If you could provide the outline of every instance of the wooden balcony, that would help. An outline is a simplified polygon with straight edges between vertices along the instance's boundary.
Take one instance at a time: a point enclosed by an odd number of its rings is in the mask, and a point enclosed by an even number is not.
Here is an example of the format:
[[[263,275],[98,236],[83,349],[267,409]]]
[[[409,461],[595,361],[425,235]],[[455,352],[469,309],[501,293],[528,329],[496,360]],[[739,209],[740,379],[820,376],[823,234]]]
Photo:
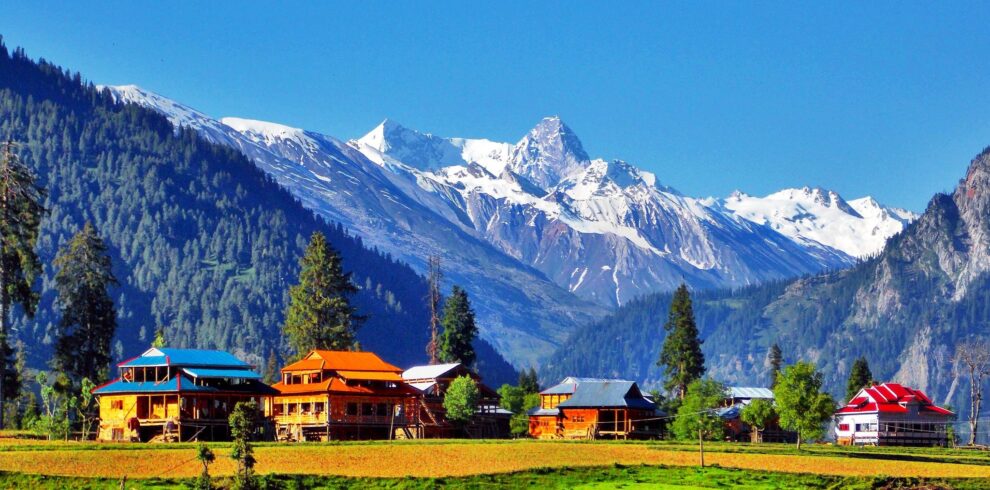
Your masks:
[[[346,415],[344,416],[332,417],[329,423],[333,425],[374,425],[387,426],[392,425],[398,427],[406,425],[411,421],[406,417],[402,416],[395,417],[389,416],[356,416]],[[275,415],[274,420],[277,424],[282,425],[321,426],[327,425],[327,413],[323,412],[321,413],[303,413]]]

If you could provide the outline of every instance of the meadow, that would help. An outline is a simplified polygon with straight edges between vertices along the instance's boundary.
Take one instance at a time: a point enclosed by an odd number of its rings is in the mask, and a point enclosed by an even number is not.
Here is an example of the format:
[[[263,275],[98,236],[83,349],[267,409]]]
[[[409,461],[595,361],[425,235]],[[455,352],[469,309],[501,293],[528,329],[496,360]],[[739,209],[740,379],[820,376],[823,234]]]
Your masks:
[[[500,486],[531,486],[569,488],[583,485],[589,488],[634,487],[707,488],[722,486],[758,488],[892,488],[923,485],[933,488],[990,488],[990,453],[976,451],[933,448],[844,448],[812,444],[798,452],[792,445],[714,443],[706,445],[706,469],[700,469],[697,445],[670,442],[504,441],[426,441],[273,444],[260,442],[256,447],[257,469],[275,488],[364,487],[403,488],[482,488]],[[195,458],[195,444],[129,444],[54,442],[0,436],[0,487],[73,488],[119,488],[119,481],[126,476],[129,488],[157,488],[179,485],[197,476],[202,468]],[[212,475],[229,476],[233,470],[228,444],[212,444],[218,460],[211,468]]]

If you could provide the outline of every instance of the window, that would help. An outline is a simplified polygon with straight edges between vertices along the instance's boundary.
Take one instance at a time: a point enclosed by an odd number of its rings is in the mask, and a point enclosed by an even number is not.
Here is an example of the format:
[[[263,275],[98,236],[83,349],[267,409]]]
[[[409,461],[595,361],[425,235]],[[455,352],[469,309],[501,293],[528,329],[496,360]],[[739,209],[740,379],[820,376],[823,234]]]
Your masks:
[[[323,402],[318,402],[314,404],[314,411],[317,413],[322,413],[325,409],[325,403]]]
[[[848,431],[849,429],[849,424],[839,424],[839,426],[838,427],[840,431]]]
[[[362,416],[372,416],[374,413],[373,409],[373,405],[370,403],[363,403],[361,409],[362,407]]]
[[[113,400],[111,403],[111,408],[117,410],[122,410],[123,408],[123,400]]]
[[[356,416],[358,413],[358,407],[357,403],[356,403],[350,402],[352,403],[347,403],[346,408],[346,414],[349,416]]]
[[[390,413],[390,411],[385,403],[379,403],[377,406],[376,414],[379,416],[388,416]]]

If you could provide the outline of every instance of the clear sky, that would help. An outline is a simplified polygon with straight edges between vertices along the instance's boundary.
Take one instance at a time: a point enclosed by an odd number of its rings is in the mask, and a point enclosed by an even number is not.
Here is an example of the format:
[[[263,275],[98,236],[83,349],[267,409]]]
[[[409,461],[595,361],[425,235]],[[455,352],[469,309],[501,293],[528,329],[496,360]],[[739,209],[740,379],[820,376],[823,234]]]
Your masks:
[[[849,199],[869,194],[886,203],[921,211],[933,193],[953,188],[971,158],[990,142],[990,3],[814,2],[621,3],[617,2],[352,2],[347,4],[258,2],[4,2],[0,10],[0,31],[8,44],[66,66],[96,83],[137,84],[216,116],[237,116],[274,121],[346,138],[359,137],[387,117],[413,128],[445,136],[480,137],[515,142],[544,115],[558,114],[575,130],[593,157],[622,158],[656,173],[661,181],[694,196],[723,196],[735,189],[762,195],[787,186],[816,185],[834,189]]]

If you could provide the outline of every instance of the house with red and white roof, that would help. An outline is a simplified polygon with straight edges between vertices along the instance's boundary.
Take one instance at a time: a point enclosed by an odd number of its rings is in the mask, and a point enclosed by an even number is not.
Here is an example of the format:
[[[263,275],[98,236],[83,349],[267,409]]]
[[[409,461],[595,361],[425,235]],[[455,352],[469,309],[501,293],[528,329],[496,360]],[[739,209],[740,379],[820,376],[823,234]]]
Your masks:
[[[849,402],[834,414],[836,440],[841,445],[933,446],[943,446],[948,444],[947,428],[955,416],[953,412],[934,404],[924,392],[896,383],[882,383],[861,389]]]

